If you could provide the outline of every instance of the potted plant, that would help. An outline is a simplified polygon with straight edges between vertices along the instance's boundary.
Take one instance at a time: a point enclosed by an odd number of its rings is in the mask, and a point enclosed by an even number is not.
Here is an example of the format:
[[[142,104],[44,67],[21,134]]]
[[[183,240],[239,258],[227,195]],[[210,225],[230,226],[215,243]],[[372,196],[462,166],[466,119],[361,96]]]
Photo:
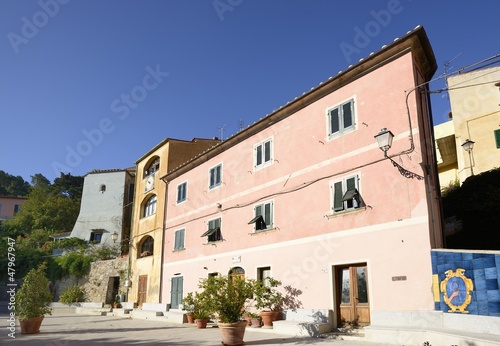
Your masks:
[[[190,292],[183,300],[183,304],[187,304],[186,305],[190,312],[188,313],[197,325],[198,328],[206,328],[207,324],[210,319],[212,315],[211,306],[211,302],[205,296],[205,292],[197,293]]]
[[[24,278],[22,286],[16,293],[16,299],[15,312],[19,320],[22,334],[34,334],[38,333],[45,314],[51,314],[52,309],[49,306],[53,299],[52,295],[49,290],[49,282],[45,274],[46,265],[43,263],[37,268],[31,269]]]
[[[272,328],[272,322],[278,319],[283,307],[283,305],[285,298],[281,292],[276,288],[281,285],[281,282],[271,277],[267,277],[263,281],[256,281],[254,291],[255,307],[261,310],[260,314],[263,322],[263,328]]]
[[[253,312],[247,312],[246,315],[249,318],[250,322],[250,326],[253,328],[260,328],[262,323],[262,318],[259,313]]]
[[[201,294],[201,298],[209,309],[215,314],[222,337],[222,343],[225,345],[242,345],[247,322],[243,319],[245,303],[253,292],[254,282],[250,280],[237,277],[223,276],[214,276],[201,280],[198,287],[203,290]]]
[[[183,308],[186,312],[187,322],[190,323],[194,323],[194,317],[193,313],[194,307],[194,294],[193,292],[189,292],[182,300]]]

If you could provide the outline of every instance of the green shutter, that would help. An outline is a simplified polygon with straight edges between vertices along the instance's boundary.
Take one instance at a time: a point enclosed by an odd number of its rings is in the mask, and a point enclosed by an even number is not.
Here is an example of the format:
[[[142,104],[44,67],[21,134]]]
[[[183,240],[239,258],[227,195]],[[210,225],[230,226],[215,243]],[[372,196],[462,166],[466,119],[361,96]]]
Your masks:
[[[342,106],[343,120],[343,129],[345,129],[353,125],[352,108],[352,104],[350,101]]]
[[[494,133],[496,144],[496,148],[500,148],[500,129],[498,129],[494,131]]]
[[[262,146],[260,145],[256,147],[256,166],[258,166],[262,164]]]
[[[269,162],[271,159],[271,141],[266,141],[268,142],[264,143],[264,162]]]
[[[264,214],[265,212],[264,219],[267,227],[272,227],[272,203],[268,203],[264,205]]]
[[[179,232],[179,239],[180,237],[179,244],[179,249],[181,249],[185,247],[184,244],[185,230],[183,229],[177,232]]]
[[[339,119],[339,108],[335,108],[330,111],[330,134],[333,134],[339,132],[340,128]]]
[[[333,187],[334,191],[334,211],[338,211],[343,210],[343,204],[342,199],[343,195],[342,188],[342,182],[336,182]]]
[[[347,190],[351,190],[356,189],[356,179],[357,178],[353,177],[346,180],[346,186]]]

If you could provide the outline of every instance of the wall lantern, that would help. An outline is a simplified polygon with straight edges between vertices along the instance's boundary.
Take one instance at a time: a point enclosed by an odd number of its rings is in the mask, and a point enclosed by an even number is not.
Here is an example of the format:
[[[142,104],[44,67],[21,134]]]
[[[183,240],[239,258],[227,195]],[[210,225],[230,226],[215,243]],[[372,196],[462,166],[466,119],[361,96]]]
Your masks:
[[[384,152],[384,157],[387,157],[387,151],[391,148],[394,135],[391,131],[386,129],[387,128],[382,128],[380,132],[375,136],[374,136],[376,139],[380,149]]]
[[[466,139],[466,141],[461,145],[465,151],[467,151],[469,155],[469,160],[471,172],[471,175],[474,175],[473,169],[472,158],[472,152],[474,145],[475,142],[470,140],[471,139]]]
[[[116,241],[118,238],[118,234],[115,230],[111,235],[111,237],[114,243],[115,241],[116,243]]]
[[[384,153],[384,157],[388,158],[392,162],[393,166],[399,170],[400,174],[407,178],[415,178],[422,181],[423,177],[417,174],[407,170],[401,166],[390,157],[386,154],[391,147],[394,136],[392,132],[386,128],[382,128],[380,132],[376,135],[374,137],[377,141],[379,147]]]

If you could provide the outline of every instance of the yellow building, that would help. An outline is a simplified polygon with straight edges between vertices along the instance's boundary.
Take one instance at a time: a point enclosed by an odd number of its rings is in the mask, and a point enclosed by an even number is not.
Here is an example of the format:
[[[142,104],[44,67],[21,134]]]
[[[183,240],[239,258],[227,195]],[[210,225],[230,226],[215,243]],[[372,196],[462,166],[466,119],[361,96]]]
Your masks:
[[[154,303],[160,302],[162,262],[162,252],[164,216],[164,210],[167,206],[166,197],[166,184],[159,178],[169,171],[201,153],[221,141],[216,138],[212,139],[200,139],[196,138],[191,141],[186,141],[167,138],[160,143],[136,161],[137,175],[136,173],[134,208],[133,213],[132,229],[130,241],[129,270],[128,278],[131,285],[128,291],[128,302],[135,302],[141,307],[143,302]]]
[[[495,62],[492,58],[466,68],[459,70],[459,74],[448,78],[448,82],[453,124],[456,142],[457,164],[457,174],[461,184],[469,176],[484,172],[500,166],[500,93],[498,83],[500,79],[500,67],[480,68]],[[468,151],[467,144],[473,142],[473,147]]]

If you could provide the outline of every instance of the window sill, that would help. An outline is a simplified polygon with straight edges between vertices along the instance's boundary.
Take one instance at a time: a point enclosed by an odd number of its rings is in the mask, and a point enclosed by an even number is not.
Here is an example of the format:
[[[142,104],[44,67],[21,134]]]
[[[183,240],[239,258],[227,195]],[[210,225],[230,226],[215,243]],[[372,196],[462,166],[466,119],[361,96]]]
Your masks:
[[[185,250],[186,249],[184,246],[183,248],[175,249],[171,252],[175,252],[173,253],[177,252],[181,252]]]
[[[221,243],[225,240],[217,240],[219,241],[215,241],[204,243],[202,244],[204,245],[218,245],[216,244]]]
[[[328,219],[330,219],[341,216],[353,214],[365,211],[368,208],[365,206],[359,208],[343,211],[337,212],[332,214],[328,214],[324,216]]]
[[[265,234],[270,232],[279,230],[279,228],[277,227],[273,227],[273,228],[262,230],[258,230],[251,233],[247,233],[252,236],[253,236],[261,234]]]

